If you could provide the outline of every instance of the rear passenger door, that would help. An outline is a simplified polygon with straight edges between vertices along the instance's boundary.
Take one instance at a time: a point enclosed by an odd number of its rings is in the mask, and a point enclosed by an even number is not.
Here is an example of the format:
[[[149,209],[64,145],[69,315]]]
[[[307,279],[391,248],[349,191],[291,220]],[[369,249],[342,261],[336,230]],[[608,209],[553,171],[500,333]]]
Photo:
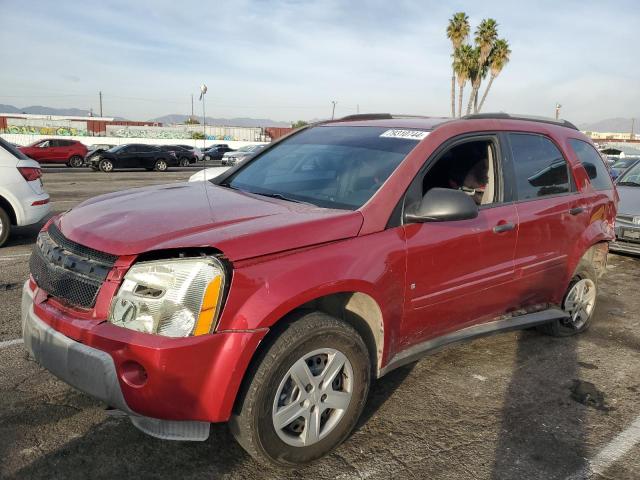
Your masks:
[[[577,190],[567,160],[551,138],[540,134],[512,132],[504,134],[511,156],[512,175],[519,226],[518,240],[515,255],[516,291],[522,307],[543,305],[550,302],[561,302],[566,286],[569,257],[572,248],[585,229],[587,213],[584,200]]]

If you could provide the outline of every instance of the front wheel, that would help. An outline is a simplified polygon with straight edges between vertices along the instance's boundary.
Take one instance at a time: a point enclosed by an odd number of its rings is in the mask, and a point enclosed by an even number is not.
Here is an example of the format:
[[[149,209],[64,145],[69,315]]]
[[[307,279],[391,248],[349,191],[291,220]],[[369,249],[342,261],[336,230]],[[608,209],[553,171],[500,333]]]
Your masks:
[[[538,327],[545,333],[553,336],[564,337],[571,336],[586,331],[589,327],[592,321],[594,314],[597,296],[597,274],[591,264],[583,260],[579,265],[570,283],[563,299],[562,308],[569,317],[561,320],[556,320],[548,324]]]
[[[230,430],[238,442],[259,462],[287,466],[307,463],[325,455],[345,440],[355,426],[365,404],[370,382],[370,363],[367,348],[359,335],[352,327],[321,312],[312,312],[290,323],[263,353],[253,372],[248,372],[246,382],[236,404],[236,412],[229,421]]]
[[[188,167],[190,164],[190,162],[188,158],[184,157],[180,160],[180,166],[183,167]]]
[[[108,172],[106,173],[112,172],[114,167],[112,162],[110,160],[106,159],[102,159],[99,163],[99,169],[104,172]]]
[[[168,169],[168,165],[166,161],[161,159],[156,161],[154,168],[157,171],[163,172],[167,170]]]
[[[68,166],[74,168],[78,168],[83,166],[84,162],[83,158],[81,156],[75,155],[70,158],[68,162]]]
[[[8,214],[4,209],[0,207],[0,248],[5,244],[9,237],[10,229],[11,227],[10,218]]]

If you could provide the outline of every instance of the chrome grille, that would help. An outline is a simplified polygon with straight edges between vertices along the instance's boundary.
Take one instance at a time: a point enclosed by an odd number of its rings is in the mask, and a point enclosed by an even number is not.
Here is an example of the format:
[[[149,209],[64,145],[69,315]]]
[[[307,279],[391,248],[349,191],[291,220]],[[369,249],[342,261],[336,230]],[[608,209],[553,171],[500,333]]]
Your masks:
[[[39,236],[30,259],[30,268],[31,274],[37,285],[50,295],[76,306],[84,308],[90,308],[94,306],[98,292],[112,267],[117,257],[93,250],[66,239],[58,229],[51,226],[47,232],[41,232]]]

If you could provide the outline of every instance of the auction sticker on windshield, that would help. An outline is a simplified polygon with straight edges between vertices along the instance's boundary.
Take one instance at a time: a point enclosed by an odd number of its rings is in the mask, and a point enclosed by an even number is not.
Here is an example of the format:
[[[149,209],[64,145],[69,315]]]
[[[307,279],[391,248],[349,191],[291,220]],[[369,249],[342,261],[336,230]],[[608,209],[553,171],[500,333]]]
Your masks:
[[[389,129],[380,135],[380,137],[393,138],[398,138],[409,139],[419,141],[425,138],[430,132],[416,130],[396,129]]]

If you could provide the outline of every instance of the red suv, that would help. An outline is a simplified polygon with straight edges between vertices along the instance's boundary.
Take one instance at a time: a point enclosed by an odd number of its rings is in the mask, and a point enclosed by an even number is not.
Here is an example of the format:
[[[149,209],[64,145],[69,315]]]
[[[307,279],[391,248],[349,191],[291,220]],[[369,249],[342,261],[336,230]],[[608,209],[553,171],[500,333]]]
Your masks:
[[[84,163],[84,158],[88,151],[87,147],[79,141],[62,139],[47,139],[40,140],[27,146],[19,148],[24,154],[41,163],[63,163],[70,167],[81,167]]]
[[[304,463],[323,456],[343,441],[355,426],[373,380],[442,346],[489,334],[534,326],[551,335],[568,336],[587,330],[593,317],[599,276],[604,272],[609,241],[613,239],[617,197],[605,166],[589,139],[567,122],[518,118],[503,114],[470,116],[462,119],[404,118],[384,114],[351,117],[312,126],[293,133],[208,183],[156,186],[97,197],[53,219],[43,228],[30,261],[31,276],[24,289],[22,303],[24,344],[40,364],[73,386],[127,413],[134,425],[153,436],[167,439],[205,440],[212,422],[228,422],[236,439],[257,460],[284,465]]]

